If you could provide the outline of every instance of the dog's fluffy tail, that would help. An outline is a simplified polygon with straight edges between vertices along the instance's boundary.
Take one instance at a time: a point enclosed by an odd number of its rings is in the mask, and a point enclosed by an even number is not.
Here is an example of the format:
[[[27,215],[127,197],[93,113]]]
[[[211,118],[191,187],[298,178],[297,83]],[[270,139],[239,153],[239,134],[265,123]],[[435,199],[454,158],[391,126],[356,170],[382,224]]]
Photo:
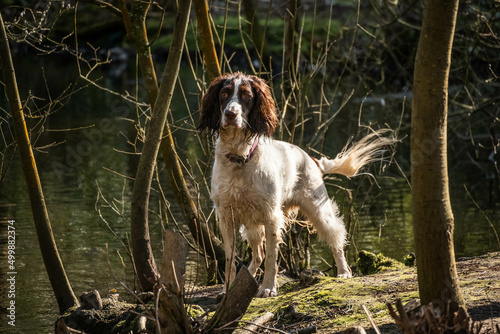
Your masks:
[[[397,140],[394,138],[382,136],[388,132],[393,132],[389,129],[382,129],[373,132],[352,145],[348,148],[349,144],[345,146],[341,152],[337,155],[335,159],[330,159],[323,157],[317,161],[319,167],[323,174],[340,174],[349,177],[356,176],[363,167],[373,162],[384,158],[384,153],[391,149]]]

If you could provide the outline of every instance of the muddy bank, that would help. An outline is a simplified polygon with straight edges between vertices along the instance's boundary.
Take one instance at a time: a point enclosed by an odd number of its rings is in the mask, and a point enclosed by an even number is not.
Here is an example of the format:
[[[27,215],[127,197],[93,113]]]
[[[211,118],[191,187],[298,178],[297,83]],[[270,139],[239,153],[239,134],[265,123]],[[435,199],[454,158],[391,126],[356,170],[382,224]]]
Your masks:
[[[402,266],[395,270],[391,269],[369,275],[347,279],[341,279],[311,275],[294,280],[283,278],[278,297],[263,299],[254,299],[242,320],[251,322],[269,310],[274,314],[273,320],[266,325],[289,332],[315,325],[318,333],[340,333],[353,326],[360,325],[369,332],[374,332],[362,307],[366,306],[382,333],[400,333],[389,314],[385,303],[393,303],[400,298],[409,310],[419,305],[416,267],[406,267]],[[493,329],[496,324],[500,324],[500,252],[469,258],[462,258],[457,261],[460,283],[469,313],[473,321],[484,323],[482,333],[495,333]],[[221,288],[193,288],[190,299],[208,310],[210,306],[210,300],[215,304],[215,297]]]
[[[320,275],[316,272],[306,273],[295,279],[280,276],[280,285],[279,296],[265,299],[254,298],[240,324],[243,328],[267,312],[271,312],[274,318],[264,325],[291,333],[306,328],[314,328],[319,333],[341,333],[351,327],[359,325],[365,328],[368,333],[374,332],[362,307],[365,306],[382,333],[400,333],[389,314],[386,305],[400,299],[407,308],[411,309],[419,305],[416,268],[396,265],[374,274],[346,279],[340,279]],[[469,314],[473,321],[484,324],[481,333],[495,333],[495,325],[500,324],[500,251],[477,257],[458,259],[457,264],[461,287]],[[141,306],[103,298],[104,302],[101,310],[86,306],[70,312],[58,319],[87,333],[100,332],[105,326],[109,333],[124,333],[137,332],[139,314],[146,315],[147,311]],[[195,324],[199,329],[210,318],[217,305],[217,297],[222,289],[222,285],[210,287],[185,287],[186,307]],[[154,330],[153,323],[148,319],[147,329]],[[266,329],[258,328],[257,332],[270,332]],[[154,311],[152,300],[147,305]]]

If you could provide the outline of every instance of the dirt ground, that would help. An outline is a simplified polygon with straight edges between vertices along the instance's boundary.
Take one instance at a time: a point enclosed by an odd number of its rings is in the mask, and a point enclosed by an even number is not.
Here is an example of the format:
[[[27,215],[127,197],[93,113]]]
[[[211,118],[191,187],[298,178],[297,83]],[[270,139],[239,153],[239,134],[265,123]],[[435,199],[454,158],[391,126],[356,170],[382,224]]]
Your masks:
[[[465,258],[457,260],[457,268],[461,284],[462,292],[464,296],[469,314],[474,321],[483,323],[485,328],[490,327],[490,330],[495,325],[500,325],[500,253],[491,253],[479,257]],[[489,332],[494,333],[494,331]]]
[[[367,309],[381,333],[400,333],[387,310],[386,303],[394,304],[397,299],[401,299],[406,308],[411,309],[419,305],[416,267],[403,267],[396,270],[388,270],[370,275],[345,279],[307,275],[295,280],[280,278],[281,285],[278,297],[261,299],[254,298],[240,324],[243,328],[269,310],[275,316],[264,326],[288,332],[298,331],[302,329],[315,330],[319,333],[342,333],[351,327],[360,325],[370,333],[375,333],[363,305]],[[476,325],[482,324],[481,333],[492,333],[499,334],[495,328],[500,325],[500,252],[471,258],[462,258],[456,261],[462,291],[469,315]],[[221,292],[222,286],[205,288],[189,288],[186,302],[198,305],[191,308],[200,312],[209,312],[216,307],[216,296]],[[276,332],[270,329],[260,328],[257,332],[266,333]]]

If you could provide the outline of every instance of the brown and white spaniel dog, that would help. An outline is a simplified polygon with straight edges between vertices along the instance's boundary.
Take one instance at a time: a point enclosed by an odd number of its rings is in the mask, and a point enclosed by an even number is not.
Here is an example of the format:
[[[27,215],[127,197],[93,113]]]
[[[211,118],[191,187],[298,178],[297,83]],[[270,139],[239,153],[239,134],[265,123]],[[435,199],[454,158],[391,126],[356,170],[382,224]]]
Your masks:
[[[206,129],[217,135],[211,185],[211,197],[216,207],[226,255],[226,284],[230,284],[236,273],[234,258],[236,232],[239,228],[252,250],[252,260],[248,270],[255,275],[263,260],[265,247],[265,273],[257,296],[262,297],[277,296],[277,264],[278,248],[288,212],[298,208],[306,215],[317,231],[320,239],[328,243],[333,253],[338,271],[338,277],[351,278],[351,271],[345,259],[343,250],[347,234],[336,204],[329,198],[323,179],[323,174],[336,173],[350,177],[355,176],[362,167],[380,157],[383,147],[392,144],[391,140],[380,136],[380,132],[374,132],[342,152],[334,159],[313,159],[300,148],[292,144],[271,139],[278,121],[275,105],[268,85],[258,77],[237,72],[216,78],[211,84],[202,99],[200,116],[199,131]]]

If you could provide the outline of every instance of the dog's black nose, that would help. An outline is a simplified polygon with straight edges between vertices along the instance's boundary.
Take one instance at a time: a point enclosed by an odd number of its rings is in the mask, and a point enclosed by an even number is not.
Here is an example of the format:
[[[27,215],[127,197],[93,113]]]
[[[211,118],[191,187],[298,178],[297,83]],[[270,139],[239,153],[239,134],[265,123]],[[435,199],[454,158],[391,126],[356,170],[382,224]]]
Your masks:
[[[237,115],[237,113],[233,111],[230,110],[226,110],[225,112],[225,116],[227,120],[231,120],[229,121],[235,120],[235,119]]]

